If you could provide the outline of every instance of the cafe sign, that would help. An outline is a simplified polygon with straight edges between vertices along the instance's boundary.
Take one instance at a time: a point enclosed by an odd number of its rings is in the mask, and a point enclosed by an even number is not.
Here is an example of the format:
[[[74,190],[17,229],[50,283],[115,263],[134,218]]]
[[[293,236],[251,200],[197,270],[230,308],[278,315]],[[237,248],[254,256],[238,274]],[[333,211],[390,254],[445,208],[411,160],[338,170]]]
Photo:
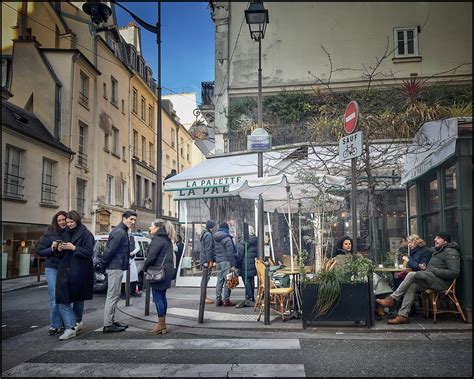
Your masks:
[[[208,178],[185,181],[185,186],[181,188],[173,189],[174,193],[174,200],[188,200],[193,199],[232,196],[229,193],[229,185],[242,181],[242,176],[227,176],[225,177]]]

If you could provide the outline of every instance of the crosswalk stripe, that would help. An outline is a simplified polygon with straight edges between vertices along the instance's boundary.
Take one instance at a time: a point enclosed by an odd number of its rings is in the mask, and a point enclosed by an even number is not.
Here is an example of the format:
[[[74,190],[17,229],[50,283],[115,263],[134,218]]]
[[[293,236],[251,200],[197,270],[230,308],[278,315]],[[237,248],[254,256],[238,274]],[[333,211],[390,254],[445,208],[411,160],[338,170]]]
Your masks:
[[[120,363],[55,363],[23,363],[7,371],[2,373],[2,377],[28,376],[47,377],[67,376],[80,377],[197,377],[305,377],[304,364],[142,364]]]
[[[148,350],[193,349],[197,350],[212,349],[245,350],[268,349],[278,350],[287,349],[301,349],[300,343],[298,339],[247,339],[232,338],[228,339],[162,339],[158,340],[146,339],[121,339],[119,344],[116,340],[72,340],[67,343],[56,348],[55,350],[70,350],[74,351],[83,350]]]

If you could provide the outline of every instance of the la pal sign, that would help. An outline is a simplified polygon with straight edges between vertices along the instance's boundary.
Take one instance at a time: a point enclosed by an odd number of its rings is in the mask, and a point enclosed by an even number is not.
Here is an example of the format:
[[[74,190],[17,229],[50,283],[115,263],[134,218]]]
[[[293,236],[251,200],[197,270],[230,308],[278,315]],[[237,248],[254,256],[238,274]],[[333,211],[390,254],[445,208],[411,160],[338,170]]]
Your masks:
[[[344,130],[349,134],[353,133],[356,128],[358,120],[359,112],[359,110],[358,105],[356,101],[350,101],[346,108],[344,115],[343,121],[344,125]]]

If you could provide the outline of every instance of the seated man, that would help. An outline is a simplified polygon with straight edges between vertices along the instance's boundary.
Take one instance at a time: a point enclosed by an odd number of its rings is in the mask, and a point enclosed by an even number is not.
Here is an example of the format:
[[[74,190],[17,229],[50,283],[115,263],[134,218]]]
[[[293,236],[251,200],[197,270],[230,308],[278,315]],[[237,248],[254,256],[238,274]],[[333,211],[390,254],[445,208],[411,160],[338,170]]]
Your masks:
[[[460,262],[459,245],[455,242],[451,242],[451,238],[448,233],[442,232],[438,232],[434,238],[435,250],[428,265],[420,265],[420,271],[414,272],[409,272],[396,291],[388,297],[384,299],[377,299],[376,302],[385,307],[393,307],[395,300],[403,299],[402,305],[395,318],[388,320],[388,324],[405,324],[409,323],[408,315],[414,300],[416,292],[431,288],[437,291],[442,291],[447,289],[453,280],[459,275],[460,269]]]

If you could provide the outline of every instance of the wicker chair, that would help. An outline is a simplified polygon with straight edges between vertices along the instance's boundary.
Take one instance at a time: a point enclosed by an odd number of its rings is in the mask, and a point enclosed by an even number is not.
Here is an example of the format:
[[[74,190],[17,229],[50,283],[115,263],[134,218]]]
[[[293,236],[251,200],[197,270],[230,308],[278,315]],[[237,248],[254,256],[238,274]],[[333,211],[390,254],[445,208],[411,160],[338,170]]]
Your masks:
[[[456,284],[456,279],[454,279],[450,286],[446,290],[438,292],[438,291],[431,289],[426,289],[423,293],[423,309],[424,315],[427,319],[431,312],[433,315],[433,323],[437,323],[437,315],[444,313],[459,314],[464,322],[467,322],[466,318],[461,308],[455,292]],[[444,308],[442,309],[439,307],[440,303],[446,303]]]

